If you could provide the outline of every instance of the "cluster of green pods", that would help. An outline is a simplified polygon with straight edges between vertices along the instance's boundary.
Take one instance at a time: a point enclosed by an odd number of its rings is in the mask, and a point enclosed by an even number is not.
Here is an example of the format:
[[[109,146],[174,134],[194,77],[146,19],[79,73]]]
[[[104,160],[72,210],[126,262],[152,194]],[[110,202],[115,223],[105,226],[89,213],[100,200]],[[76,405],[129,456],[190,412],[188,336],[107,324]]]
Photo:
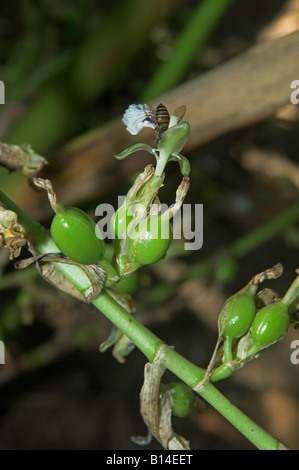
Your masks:
[[[243,336],[250,328],[250,334],[253,344],[249,350],[250,355],[276,342],[284,336],[289,326],[289,322],[288,305],[282,300],[276,303],[265,306],[257,312],[253,294],[245,293],[229,302],[228,314],[226,318],[224,328],[222,334],[224,339],[237,339]]]
[[[120,274],[132,271],[143,265],[150,265],[155,263],[160,260],[165,256],[173,238],[172,226],[170,220],[173,215],[169,212],[162,214],[157,210],[158,213],[151,213],[148,207],[150,204],[144,205],[141,213],[132,209],[133,204],[124,203],[118,210],[113,217],[111,221],[111,231],[114,237],[113,243],[115,251],[116,261]],[[150,202],[153,199],[149,197]]]
[[[290,323],[289,306],[299,294],[299,277],[297,277],[282,299],[276,299],[271,303],[260,306],[257,302],[256,294],[258,285],[258,282],[251,282],[242,290],[228,299],[225,303],[218,320],[219,339],[223,339],[223,345],[222,364],[214,370],[211,375],[211,380],[215,382],[231,375],[234,369],[231,366],[233,361],[237,365],[236,369],[240,367],[263,349],[268,347],[283,338],[287,331]],[[242,357],[238,356],[239,350],[237,346],[233,352],[233,342],[242,338]]]
[[[112,219],[111,224],[115,238],[113,248],[105,244],[101,234],[93,220],[84,212],[80,209],[75,207],[64,207],[57,200],[50,181],[36,178],[34,183],[47,191],[51,206],[55,213],[51,225],[51,235],[59,250],[67,257],[76,263],[83,265],[99,264],[106,271],[108,279],[105,284],[109,286],[116,282],[109,283],[109,279],[118,279],[125,278],[140,266],[154,263],[164,257],[172,239],[172,228],[168,218],[159,214],[144,218],[130,230],[134,217],[129,211],[130,206],[125,205],[121,206]],[[126,270],[120,271],[118,261],[122,262],[125,258]],[[109,253],[108,247],[114,250],[114,254]],[[123,246],[125,246],[124,255],[122,253]]]
[[[115,254],[116,264],[120,277],[122,277],[144,265],[154,264],[165,256],[173,238],[172,226],[170,220],[181,207],[190,185],[190,181],[188,177],[184,176],[181,183],[176,192],[176,197],[174,205],[163,213],[161,213],[161,204],[158,197],[158,191],[163,184],[164,174],[160,176],[156,175],[153,168],[150,164],[137,178],[127,194],[124,202],[112,218],[111,223],[111,232],[114,238],[113,243]]]

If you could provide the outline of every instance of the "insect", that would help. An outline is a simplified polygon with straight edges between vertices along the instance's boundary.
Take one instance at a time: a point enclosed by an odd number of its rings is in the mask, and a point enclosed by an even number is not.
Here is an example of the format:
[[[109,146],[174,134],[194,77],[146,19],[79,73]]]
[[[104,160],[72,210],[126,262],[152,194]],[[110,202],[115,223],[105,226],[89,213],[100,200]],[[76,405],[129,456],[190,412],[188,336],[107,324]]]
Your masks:
[[[144,112],[146,116],[145,120],[146,120],[153,124],[155,129],[155,133],[156,143],[158,144],[164,132],[168,129],[170,121],[170,116],[166,106],[160,103],[155,110],[150,107],[146,104],[143,105]],[[183,105],[175,110],[174,115],[178,117],[180,122],[184,115],[187,107]]]

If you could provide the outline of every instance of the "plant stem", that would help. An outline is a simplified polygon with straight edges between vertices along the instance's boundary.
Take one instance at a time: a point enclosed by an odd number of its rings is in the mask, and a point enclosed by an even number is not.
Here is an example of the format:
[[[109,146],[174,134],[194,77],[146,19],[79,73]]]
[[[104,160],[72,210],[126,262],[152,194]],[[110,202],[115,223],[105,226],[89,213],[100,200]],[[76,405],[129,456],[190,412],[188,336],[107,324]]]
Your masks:
[[[260,450],[278,450],[282,444],[277,439],[272,436],[255,423],[221,394],[213,385],[209,384],[205,388],[200,394],[208,402],[217,410],[250,441]]]
[[[147,358],[152,363],[158,349],[164,342],[133,317],[104,290],[92,304],[126,335],[128,336]],[[259,449],[277,450],[281,443],[262,429],[233,405],[211,384],[208,384],[198,393],[226,418],[249,440]],[[59,251],[46,229],[33,219],[0,191],[0,200],[8,209],[17,213],[19,222],[34,245],[35,249],[42,254]],[[176,352],[173,348],[169,347],[166,353],[166,367],[192,388],[203,378],[205,370],[195,365]],[[82,293],[90,287],[90,283],[83,271],[76,266],[59,263],[53,263]]]
[[[216,409],[251,442],[260,450],[278,450],[280,442],[264,430],[243,413],[219,392],[212,384],[207,384],[199,394]],[[142,325],[130,315],[113,299],[107,293],[103,292],[96,300],[93,304],[108,318],[129,337],[139,349],[143,352],[151,363],[158,349],[163,343],[161,340]],[[192,387],[202,379],[205,371],[192,363],[178,353],[170,346],[166,354],[166,367],[185,383]]]
[[[131,339],[134,344],[139,348],[151,363],[159,347],[163,342],[155,335],[143,325],[137,321],[134,317],[122,308],[115,299],[114,299],[104,290],[92,304],[99,310],[115,325],[127,336]]]

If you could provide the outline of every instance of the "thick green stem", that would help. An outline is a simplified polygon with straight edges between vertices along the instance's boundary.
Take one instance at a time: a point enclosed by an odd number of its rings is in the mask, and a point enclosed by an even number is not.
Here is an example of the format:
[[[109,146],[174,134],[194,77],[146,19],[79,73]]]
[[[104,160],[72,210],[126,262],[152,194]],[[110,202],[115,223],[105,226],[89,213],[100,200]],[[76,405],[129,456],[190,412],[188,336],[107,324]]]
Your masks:
[[[277,450],[281,447],[281,443],[255,423],[223,396],[214,386],[209,384],[204,389],[200,394],[208,402],[216,409],[251,442],[260,450]]]
[[[163,342],[155,335],[143,325],[137,321],[134,317],[123,309],[116,300],[111,297],[106,291],[103,291],[97,299],[92,304],[99,310],[115,325],[127,336],[131,339],[134,344],[139,348],[151,363],[159,347]]]
[[[104,290],[92,304],[126,335],[131,339],[147,358],[152,363],[158,349],[164,342],[141,324],[119,304]],[[281,443],[262,429],[233,405],[211,384],[208,384],[198,393],[225,417],[259,449],[275,450],[281,447]],[[21,209],[0,191],[0,200],[9,209],[17,213],[19,222],[34,243],[35,249],[42,254],[59,251],[48,233],[44,228]],[[192,363],[176,352],[173,348],[169,347],[166,353],[166,367],[190,387],[194,387],[204,376],[205,371]],[[90,282],[82,270],[76,266],[56,263],[56,267],[83,293],[90,286]]]

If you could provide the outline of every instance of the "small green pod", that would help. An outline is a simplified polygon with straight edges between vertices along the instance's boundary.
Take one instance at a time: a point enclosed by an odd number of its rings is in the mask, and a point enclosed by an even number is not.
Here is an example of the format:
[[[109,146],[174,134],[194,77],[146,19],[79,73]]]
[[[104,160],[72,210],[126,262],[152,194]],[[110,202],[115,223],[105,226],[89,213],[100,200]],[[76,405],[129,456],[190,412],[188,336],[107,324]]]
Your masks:
[[[51,226],[51,235],[58,248],[68,257],[79,264],[88,264],[99,263],[100,259],[103,257],[105,245],[103,240],[97,237],[96,232],[96,224],[81,209],[73,207],[68,207],[55,214]]]
[[[160,260],[166,253],[170,245],[173,236],[171,224],[168,219],[163,219],[163,217],[159,215],[155,215],[148,219],[143,220],[136,228],[134,232],[131,236],[129,247],[131,260],[143,265],[152,264]]]
[[[226,364],[221,364],[219,367],[214,370],[213,371],[210,377],[210,381],[213,383],[227,378],[231,376],[233,373],[232,369]]]
[[[192,410],[194,406],[194,395],[192,390],[186,384],[179,382],[173,382],[166,385],[165,384],[165,388],[171,393],[172,398],[172,402],[171,409],[174,416],[180,417],[184,417],[188,415]]]
[[[224,337],[239,338],[247,332],[253,321],[256,311],[256,307],[253,294],[249,291],[236,296],[233,296],[227,300],[220,315],[218,324],[220,333]]]
[[[250,333],[254,343],[252,347],[249,350],[248,355],[253,354],[259,350],[276,342],[284,336],[288,328],[290,320],[287,305],[282,302],[277,302],[277,303],[268,305],[262,308],[257,314],[252,324]]]

